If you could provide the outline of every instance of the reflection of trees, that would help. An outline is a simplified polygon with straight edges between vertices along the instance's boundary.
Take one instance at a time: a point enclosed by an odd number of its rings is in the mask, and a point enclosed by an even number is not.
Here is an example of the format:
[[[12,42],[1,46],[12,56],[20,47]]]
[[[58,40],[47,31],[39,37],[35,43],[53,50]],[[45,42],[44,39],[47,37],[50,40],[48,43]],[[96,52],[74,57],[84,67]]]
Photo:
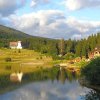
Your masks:
[[[60,82],[65,83],[66,78],[69,82],[73,82],[72,81],[77,79],[77,74],[69,71],[67,71],[63,68],[62,67],[60,71],[59,69],[57,76],[57,80],[62,81]]]
[[[56,79],[57,74],[59,70],[58,68],[50,68],[48,69],[43,69],[30,73],[26,73],[23,78],[23,81],[40,81],[49,80],[49,79],[53,81],[54,80]]]
[[[77,79],[77,74],[75,73],[69,72],[65,70],[67,69],[61,68],[61,69],[54,67],[52,68],[47,69],[43,69],[30,73],[26,73],[23,78],[23,81],[26,81],[24,82],[29,81],[38,81],[51,80],[52,82],[56,79],[62,82],[63,83],[65,83],[65,80],[67,80],[71,82],[72,82],[72,81]]]
[[[95,91],[91,90],[92,91],[88,92],[89,93],[85,95],[85,100],[100,100],[100,92]]]
[[[67,76],[67,80],[70,82],[74,81],[72,80],[77,80],[78,76],[79,75],[75,72],[68,71],[66,72]]]
[[[61,68],[61,70],[59,70],[57,78],[59,79],[57,80],[59,80],[63,83],[65,83],[66,78],[66,74],[65,69]]]

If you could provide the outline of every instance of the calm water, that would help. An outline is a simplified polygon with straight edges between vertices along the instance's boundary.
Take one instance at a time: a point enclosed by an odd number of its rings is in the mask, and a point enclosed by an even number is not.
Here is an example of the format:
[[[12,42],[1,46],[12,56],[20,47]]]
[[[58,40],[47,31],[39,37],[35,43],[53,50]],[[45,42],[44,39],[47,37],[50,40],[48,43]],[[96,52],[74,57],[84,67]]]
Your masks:
[[[57,79],[51,80],[52,79],[42,80],[37,82],[35,81],[18,89],[8,93],[1,95],[0,96],[0,100],[88,100],[90,99],[86,99],[86,94],[91,95],[90,90],[91,92],[91,90],[85,87],[83,87],[78,83],[77,78],[74,78],[70,75],[65,74],[63,71],[59,71],[57,75]],[[96,99],[96,100],[100,100],[100,99]],[[90,100],[92,100],[91,98]],[[93,100],[95,100],[94,98]]]

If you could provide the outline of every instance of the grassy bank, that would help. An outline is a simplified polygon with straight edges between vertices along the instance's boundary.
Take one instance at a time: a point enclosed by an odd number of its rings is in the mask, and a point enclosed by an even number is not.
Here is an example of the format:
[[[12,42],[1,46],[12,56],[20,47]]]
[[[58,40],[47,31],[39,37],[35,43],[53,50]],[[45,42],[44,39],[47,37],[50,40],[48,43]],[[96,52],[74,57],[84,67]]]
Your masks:
[[[4,74],[2,75],[10,74],[10,73],[19,71],[19,70],[25,73],[32,72],[35,70],[36,70],[40,67],[48,67],[52,66],[51,63],[52,65],[51,61],[52,63],[52,58],[48,56],[46,56],[40,53],[35,52],[32,50],[28,50],[24,49],[19,52],[19,50],[6,49],[2,48],[4,49],[0,49],[0,75]],[[10,62],[9,60],[10,58]]]

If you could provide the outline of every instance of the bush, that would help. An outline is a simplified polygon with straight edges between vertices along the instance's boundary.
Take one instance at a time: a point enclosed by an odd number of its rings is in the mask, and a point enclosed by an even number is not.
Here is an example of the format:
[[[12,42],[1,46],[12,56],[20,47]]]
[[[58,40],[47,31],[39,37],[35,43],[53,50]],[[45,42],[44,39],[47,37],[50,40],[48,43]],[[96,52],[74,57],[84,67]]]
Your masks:
[[[65,59],[70,60],[74,59],[76,56],[75,54],[71,53],[67,53],[64,57]]]
[[[90,90],[92,91],[87,92],[89,93],[85,95],[85,100],[100,100],[100,93],[96,91]]]
[[[100,57],[97,58],[92,60],[89,64],[84,66],[81,70],[82,77],[83,76],[85,76],[85,79],[89,81],[91,83],[89,84],[96,85],[100,85]]]
[[[9,57],[8,57],[6,58],[5,59],[6,62],[11,62],[13,60]]]
[[[10,65],[6,65],[8,66],[5,66],[6,71],[7,70],[11,70],[11,66]]]
[[[64,57],[62,55],[61,57],[57,55],[52,55],[52,59],[55,60],[64,60]]]
[[[19,48],[18,53],[21,53],[21,50]]]

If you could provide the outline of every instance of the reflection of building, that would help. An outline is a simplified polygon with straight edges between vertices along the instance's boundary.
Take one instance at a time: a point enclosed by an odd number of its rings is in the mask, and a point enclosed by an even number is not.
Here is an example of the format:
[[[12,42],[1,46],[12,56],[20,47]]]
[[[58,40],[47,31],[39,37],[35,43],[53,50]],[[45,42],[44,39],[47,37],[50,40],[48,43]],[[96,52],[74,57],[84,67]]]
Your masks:
[[[90,59],[100,56],[100,47],[96,47],[93,51],[89,53],[89,59]]]
[[[10,48],[13,49],[22,49],[21,41],[17,41],[19,42],[10,42]]]
[[[23,73],[21,72],[19,73],[12,73],[10,76],[10,80],[13,82],[21,82],[23,75]]]

